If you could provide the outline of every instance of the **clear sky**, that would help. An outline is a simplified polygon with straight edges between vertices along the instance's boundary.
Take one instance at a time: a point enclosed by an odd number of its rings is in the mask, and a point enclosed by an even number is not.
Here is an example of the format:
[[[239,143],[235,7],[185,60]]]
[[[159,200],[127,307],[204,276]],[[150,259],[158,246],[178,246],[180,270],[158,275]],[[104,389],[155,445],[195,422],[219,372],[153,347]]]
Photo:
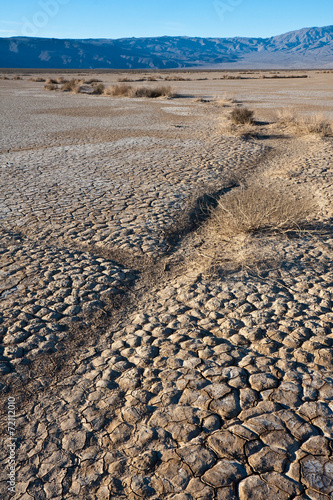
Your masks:
[[[255,36],[268,37],[305,27],[333,25],[333,0],[152,0],[11,0],[2,2],[0,9],[0,37],[19,36],[28,36],[66,38],[111,38],[175,35],[210,37]]]

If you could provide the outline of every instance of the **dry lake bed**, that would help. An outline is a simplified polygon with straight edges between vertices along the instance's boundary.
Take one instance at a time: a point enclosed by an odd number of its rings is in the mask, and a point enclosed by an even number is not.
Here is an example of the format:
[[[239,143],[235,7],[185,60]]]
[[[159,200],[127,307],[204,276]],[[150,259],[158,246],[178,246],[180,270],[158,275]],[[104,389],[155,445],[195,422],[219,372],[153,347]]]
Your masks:
[[[284,72],[87,72],[18,70],[0,73],[1,124],[0,203],[0,351],[2,432],[0,497],[16,500],[47,499],[288,500],[327,500],[333,497],[333,268],[333,136],[329,121],[333,121],[333,72]],[[153,88],[168,85],[176,95],[156,98],[119,97],[95,93],[98,84]],[[253,124],[233,123],[230,114],[247,107],[255,112]],[[77,93],[61,91],[60,77],[77,80]]]

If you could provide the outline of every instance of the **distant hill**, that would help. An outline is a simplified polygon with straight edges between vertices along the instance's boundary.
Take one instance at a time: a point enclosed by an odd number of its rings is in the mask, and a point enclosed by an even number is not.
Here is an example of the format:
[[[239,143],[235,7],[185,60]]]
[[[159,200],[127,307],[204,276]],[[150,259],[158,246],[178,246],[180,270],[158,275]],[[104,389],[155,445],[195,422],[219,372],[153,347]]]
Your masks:
[[[188,68],[263,68],[287,69],[318,68],[333,68],[333,26],[306,28],[270,38],[221,38],[173,37],[106,39],[88,39],[84,40],[19,37],[0,38],[0,68],[46,68],[89,69],[161,69]]]

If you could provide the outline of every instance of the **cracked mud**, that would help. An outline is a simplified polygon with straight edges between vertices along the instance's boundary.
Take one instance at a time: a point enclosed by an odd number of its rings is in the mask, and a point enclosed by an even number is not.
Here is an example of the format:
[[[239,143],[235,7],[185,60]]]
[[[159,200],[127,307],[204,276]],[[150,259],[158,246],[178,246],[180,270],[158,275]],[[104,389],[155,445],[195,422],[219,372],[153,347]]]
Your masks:
[[[333,158],[332,139],[273,137],[263,140],[221,136],[217,125],[223,111],[214,102],[200,103],[188,97],[178,101],[121,99],[43,93],[42,87],[26,80],[1,84],[3,102],[0,204],[0,279],[1,386],[4,415],[8,395],[16,398],[17,463],[15,500],[42,499],[115,499],[229,500],[272,499],[326,500],[333,497],[333,393],[332,274]],[[210,276],[200,271],[195,251],[200,244],[200,231],[184,230],[172,241],[167,238],[168,227],[177,223],[188,208],[189,200],[232,185],[251,174],[306,188],[319,203],[317,221],[323,230],[270,237],[280,260],[275,267],[265,267],[262,271],[238,269]],[[9,498],[5,474],[0,479],[1,498]],[[8,451],[1,447],[1,459],[5,465]]]

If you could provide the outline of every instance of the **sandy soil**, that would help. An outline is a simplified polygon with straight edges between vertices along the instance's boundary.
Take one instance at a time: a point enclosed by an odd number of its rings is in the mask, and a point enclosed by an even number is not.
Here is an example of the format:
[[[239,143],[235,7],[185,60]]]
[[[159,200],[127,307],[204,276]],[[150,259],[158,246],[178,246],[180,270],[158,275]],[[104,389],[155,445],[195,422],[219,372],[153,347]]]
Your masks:
[[[15,437],[15,491],[7,491],[9,448],[3,445],[0,452],[3,467],[0,488],[3,499],[171,499],[175,500],[324,499],[333,498],[333,373],[332,294],[333,138],[296,134],[276,124],[276,112],[290,106],[300,115],[319,113],[333,119],[333,73],[308,72],[308,78],[261,79],[262,73],[241,73],[243,80],[220,80],[225,73],[179,72],[167,74],[187,81],[165,81],[166,73],[152,73],[159,81],[129,83],[150,86],[168,83],[178,94],[178,98],[135,99],[46,91],[43,82],[28,81],[38,73],[28,70],[0,81],[1,110],[0,259],[0,359],[3,425],[1,431],[4,439]],[[250,239],[224,241],[218,271],[211,274],[204,264],[211,245],[205,229],[208,223],[207,204],[213,204],[216,197],[253,177],[266,184],[307,193],[316,208],[308,230],[284,234],[258,234]],[[241,105],[255,109],[256,134],[244,137],[224,131],[231,110]],[[86,73],[79,78],[97,77],[107,86],[124,77],[134,80],[146,77],[143,73]],[[7,426],[8,397],[15,398],[15,430]],[[40,73],[44,78],[62,73]]]

